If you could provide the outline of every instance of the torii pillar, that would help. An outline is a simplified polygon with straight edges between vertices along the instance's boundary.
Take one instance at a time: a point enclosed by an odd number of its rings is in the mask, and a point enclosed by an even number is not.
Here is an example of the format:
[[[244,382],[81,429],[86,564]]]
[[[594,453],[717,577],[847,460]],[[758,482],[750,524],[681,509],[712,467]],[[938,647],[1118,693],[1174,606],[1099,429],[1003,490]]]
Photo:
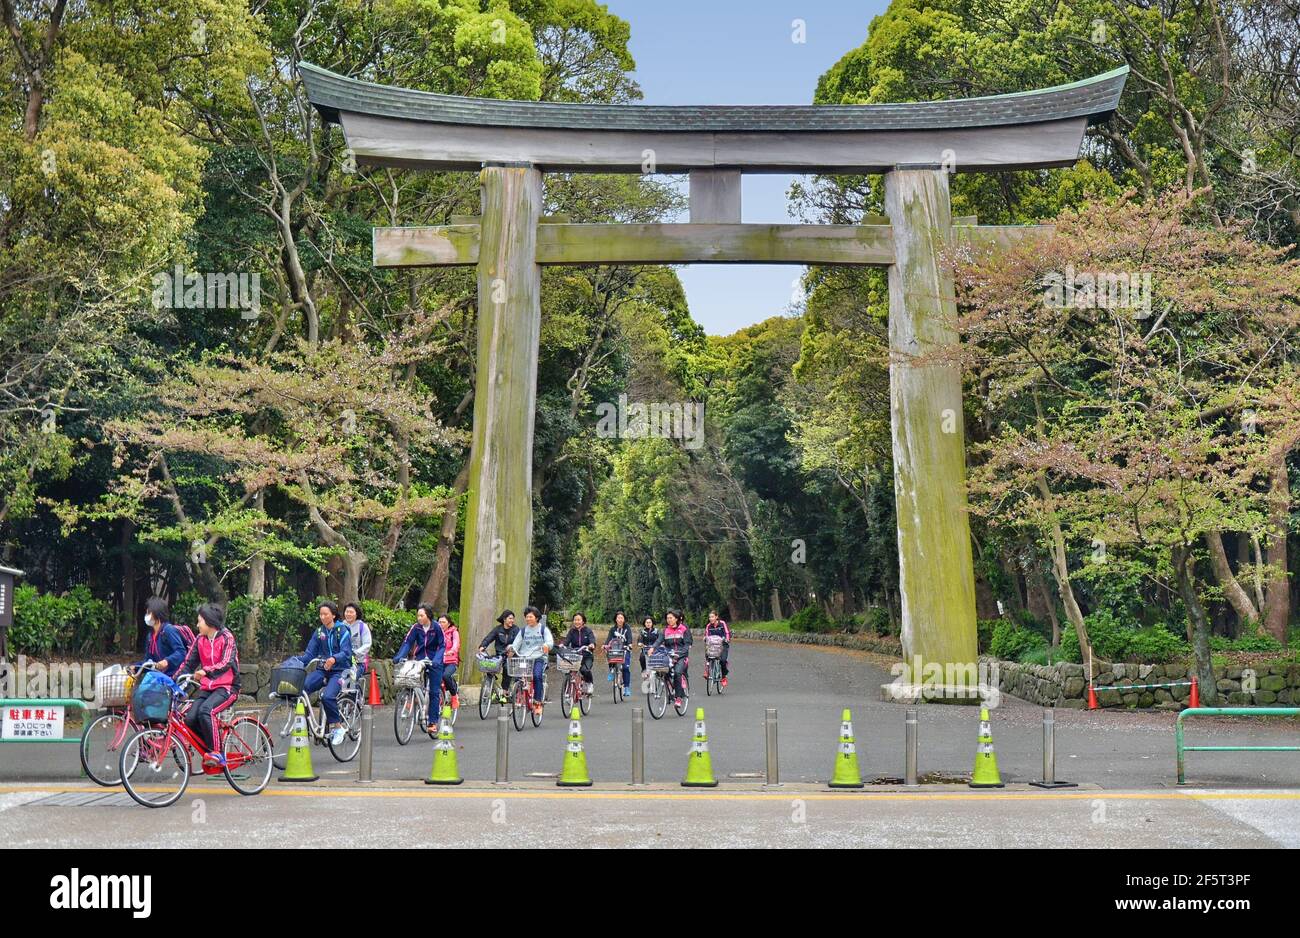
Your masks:
[[[943,255],[953,240],[948,174],[938,167],[898,167],[884,175],[885,205],[893,232],[895,259],[888,269],[891,426],[902,620],[902,642],[905,658],[904,682],[974,689],[977,657],[976,601],[966,492],[961,369],[956,362],[916,358],[957,347],[955,289]],[[934,664],[942,667],[939,675],[932,674]]]

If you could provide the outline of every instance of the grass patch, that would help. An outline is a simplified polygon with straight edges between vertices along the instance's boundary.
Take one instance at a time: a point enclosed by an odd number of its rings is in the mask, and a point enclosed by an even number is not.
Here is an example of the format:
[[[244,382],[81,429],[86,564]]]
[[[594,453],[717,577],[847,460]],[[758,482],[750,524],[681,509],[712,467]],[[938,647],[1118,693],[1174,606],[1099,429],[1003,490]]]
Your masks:
[[[791,631],[788,620],[774,621],[768,621],[755,622],[734,622],[729,624],[732,631],[756,631],[776,633],[787,633]]]

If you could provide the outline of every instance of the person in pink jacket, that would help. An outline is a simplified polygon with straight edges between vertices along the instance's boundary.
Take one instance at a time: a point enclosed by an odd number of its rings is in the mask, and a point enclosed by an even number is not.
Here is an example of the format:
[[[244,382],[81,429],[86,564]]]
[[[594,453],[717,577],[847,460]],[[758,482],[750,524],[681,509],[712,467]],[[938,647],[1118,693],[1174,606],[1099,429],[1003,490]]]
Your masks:
[[[209,746],[203,762],[209,765],[224,765],[224,757],[216,748],[215,722],[217,715],[235,704],[239,688],[239,663],[236,639],[224,625],[224,613],[216,605],[204,605],[199,609],[197,622],[199,634],[180,668],[199,680],[200,690],[185,715],[186,724]]]
[[[448,615],[444,613],[438,617],[438,622],[443,631],[445,643],[443,657],[444,666],[443,673],[443,684],[449,694],[452,708],[457,710],[459,706],[458,685],[454,678],[459,663],[460,649],[460,638],[457,626],[451,621]]]

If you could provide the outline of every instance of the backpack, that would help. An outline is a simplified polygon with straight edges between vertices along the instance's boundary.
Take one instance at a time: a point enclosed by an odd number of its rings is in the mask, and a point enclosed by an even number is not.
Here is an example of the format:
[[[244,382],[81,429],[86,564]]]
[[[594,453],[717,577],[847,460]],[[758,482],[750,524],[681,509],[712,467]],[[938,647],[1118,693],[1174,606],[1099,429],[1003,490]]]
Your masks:
[[[172,627],[176,629],[182,639],[185,651],[185,656],[187,659],[197,637],[192,627],[184,624],[172,623]]]

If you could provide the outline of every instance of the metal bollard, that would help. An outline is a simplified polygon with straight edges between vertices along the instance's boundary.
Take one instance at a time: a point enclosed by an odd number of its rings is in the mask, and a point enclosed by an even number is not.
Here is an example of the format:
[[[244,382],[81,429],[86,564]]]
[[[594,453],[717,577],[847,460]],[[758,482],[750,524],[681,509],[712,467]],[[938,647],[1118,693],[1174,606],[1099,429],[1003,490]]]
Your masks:
[[[497,717],[496,765],[495,784],[508,784],[508,777],[509,719],[503,711]]]
[[[644,712],[642,708],[634,707],[632,711],[632,785],[640,786],[645,784],[645,778],[644,767],[645,763],[644,748]]]
[[[918,711],[914,709],[907,709],[905,717],[905,785],[914,786],[918,785],[917,774],[918,723],[917,718]]]
[[[1055,729],[1054,712],[1053,708],[1044,708],[1043,715],[1043,779],[1029,783],[1035,787],[1048,788],[1077,787],[1076,783],[1055,780],[1055,752],[1054,735]]]
[[[366,703],[362,708],[360,723],[360,739],[359,782],[373,782],[373,707]]]
[[[765,712],[766,758],[766,786],[780,786],[778,744],[778,713],[776,708],[767,708]]]

